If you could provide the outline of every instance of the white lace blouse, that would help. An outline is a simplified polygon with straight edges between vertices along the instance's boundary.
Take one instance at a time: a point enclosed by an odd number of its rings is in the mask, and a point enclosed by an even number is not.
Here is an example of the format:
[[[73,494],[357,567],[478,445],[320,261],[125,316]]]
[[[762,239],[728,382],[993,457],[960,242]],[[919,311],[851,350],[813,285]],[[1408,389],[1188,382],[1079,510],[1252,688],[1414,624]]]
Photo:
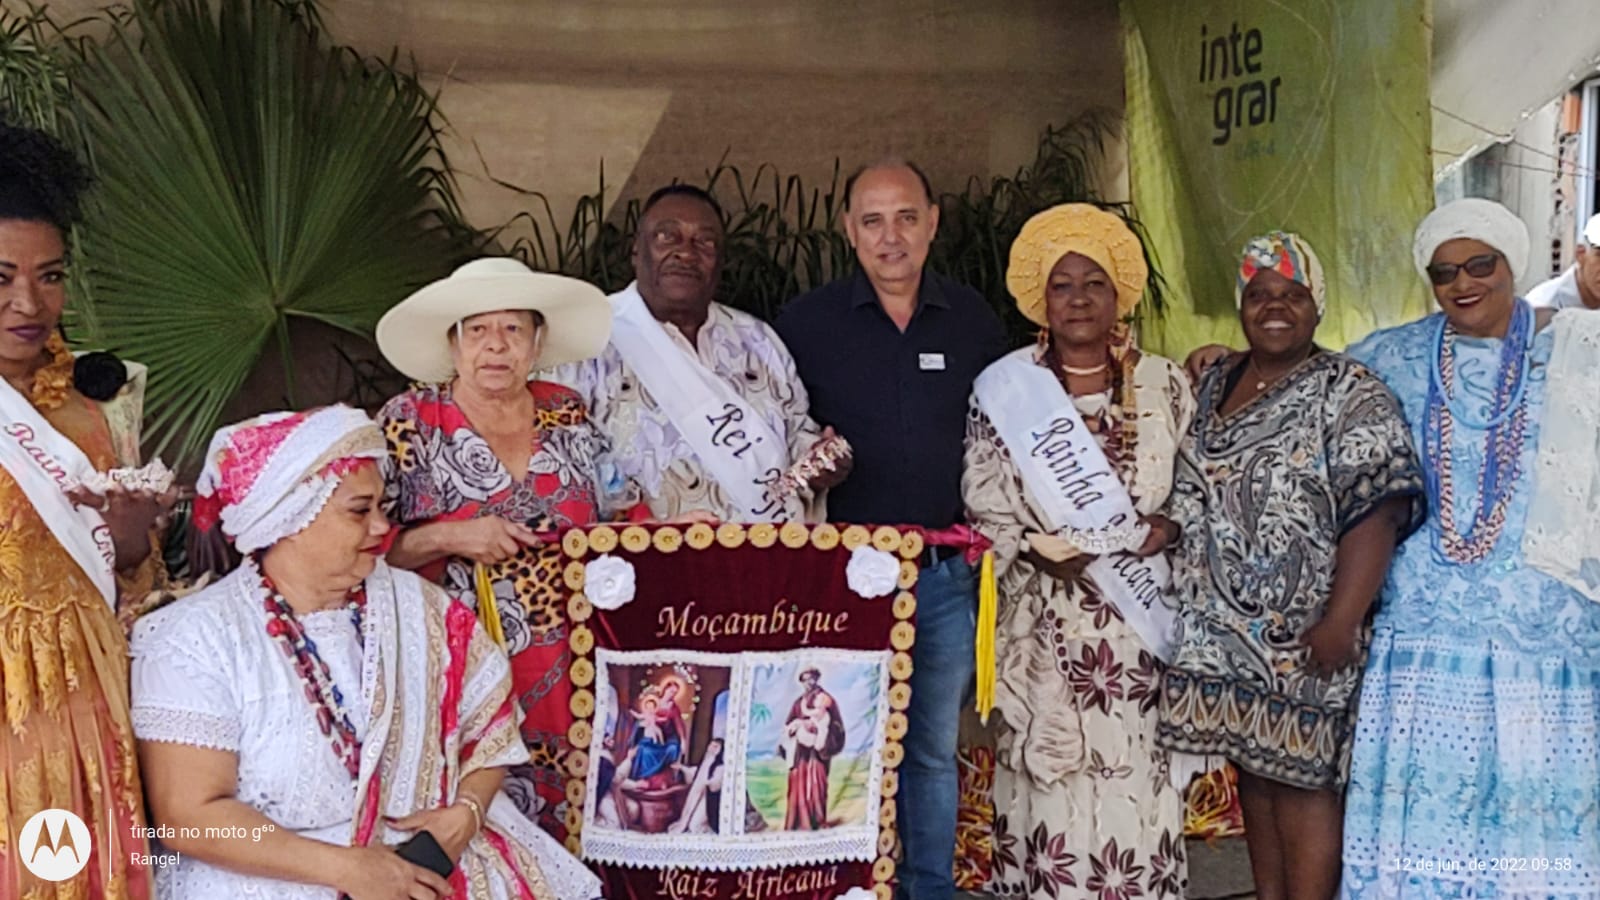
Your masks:
[[[137,738],[230,751],[238,755],[237,797],[279,825],[309,838],[347,846],[352,834],[356,784],[333,751],[291,661],[268,634],[254,571],[242,570],[211,587],[138,621],[132,639],[132,721]],[[251,897],[278,900],[333,900],[334,889],[231,873],[184,855],[178,865],[157,870],[158,895],[165,900]],[[358,735],[365,737],[367,704],[362,696],[363,647],[349,611],[337,610],[302,616],[301,622],[340,689]],[[252,840],[249,835],[214,840]]]

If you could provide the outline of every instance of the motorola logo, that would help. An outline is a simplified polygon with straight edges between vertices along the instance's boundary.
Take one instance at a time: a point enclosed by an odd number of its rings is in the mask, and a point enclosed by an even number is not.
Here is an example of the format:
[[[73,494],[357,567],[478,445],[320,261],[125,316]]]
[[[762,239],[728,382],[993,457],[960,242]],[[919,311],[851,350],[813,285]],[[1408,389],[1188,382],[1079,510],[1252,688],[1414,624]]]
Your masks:
[[[81,872],[88,863],[91,849],[91,834],[83,820],[70,811],[52,808],[37,813],[27,820],[20,833],[17,846],[23,866],[36,877],[51,882],[66,881]]]

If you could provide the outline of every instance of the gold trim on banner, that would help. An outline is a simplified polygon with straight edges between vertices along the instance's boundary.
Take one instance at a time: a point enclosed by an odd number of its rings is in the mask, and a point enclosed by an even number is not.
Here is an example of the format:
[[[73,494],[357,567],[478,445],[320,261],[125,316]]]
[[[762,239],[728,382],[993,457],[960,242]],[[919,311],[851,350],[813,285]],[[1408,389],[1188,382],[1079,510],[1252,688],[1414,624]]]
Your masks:
[[[568,735],[569,742],[575,747],[581,749],[588,749],[592,741],[593,734],[591,724],[582,720],[574,722],[569,728]]]
[[[586,785],[583,779],[568,780],[566,791],[566,799],[571,806],[581,809],[586,798]]]
[[[891,857],[895,848],[895,834],[892,828],[882,828],[878,839],[877,850],[881,857]]]
[[[706,523],[693,523],[685,532],[685,541],[692,550],[703,550],[709,548],[716,540],[716,531]]]
[[[589,543],[592,551],[604,554],[615,550],[619,542],[617,532],[609,526],[601,525],[589,530]]]
[[[652,545],[658,552],[670,554],[680,549],[683,543],[682,533],[674,526],[663,526],[654,532],[652,538]]]
[[[901,651],[895,653],[891,660],[890,667],[891,678],[898,681],[908,681],[914,671],[913,659],[910,653]]]
[[[885,884],[891,880],[894,874],[895,868],[894,862],[892,858],[887,856],[882,856],[875,863],[873,867],[873,876],[875,881],[881,884]]]
[[[917,559],[926,547],[923,536],[919,531],[908,531],[903,534],[901,546],[899,552],[904,559],[913,560]]]
[[[885,743],[883,750],[883,761],[886,766],[892,768],[897,768],[903,760],[904,756],[903,746],[896,740],[892,740]]]
[[[895,825],[897,813],[897,805],[892,799],[886,799],[881,802],[880,809],[880,823],[891,828]]]
[[[569,806],[565,818],[565,822],[568,832],[575,834],[580,830],[582,825],[582,814],[581,807]]]
[[[580,624],[589,620],[593,614],[593,606],[584,593],[580,591],[574,593],[569,600],[568,607],[568,615],[571,622]]]
[[[769,549],[777,543],[778,533],[777,527],[769,523],[761,523],[748,527],[748,538],[753,547],[760,549]]]
[[[902,590],[893,601],[892,614],[898,620],[910,620],[914,614],[917,606],[914,594],[907,590]]]
[[[873,888],[875,900],[893,900],[894,897],[893,890],[890,885],[884,882],[878,882]]]
[[[594,646],[594,636],[592,630],[584,625],[577,625],[572,629],[569,639],[570,646],[576,655],[587,656]]]
[[[634,553],[642,553],[651,546],[651,535],[649,529],[635,525],[624,529],[620,537],[620,543],[625,550]]]
[[[570,835],[565,842],[565,846],[568,852],[576,856],[581,857],[582,852],[582,844],[580,839],[576,835],[581,829],[581,814],[579,814],[580,820],[578,829],[569,827]],[[569,806],[569,810],[574,808]]]
[[[898,551],[902,543],[901,531],[889,526],[881,526],[872,532],[872,544],[878,550],[891,553]]]
[[[915,628],[910,622],[900,621],[891,630],[890,640],[893,650],[908,651],[912,648],[915,637]]]
[[[587,719],[591,717],[595,708],[595,697],[589,689],[577,689],[572,695],[569,702],[569,708],[575,718],[582,719]]]
[[[809,540],[809,529],[803,524],[795,522],[790,522],[781,526],[779,533],[780,542],[786,547],[793,549],[798,549],[806,545]]]
[[[917,582],[920,571],[917,561],[909,560],[903,560],[900,564],[900,573],[898,585],[902,590],[910,590]]]
[[[891,799],[897,795],[898,791],[898,772],[892,771],[884,771],[882,785],[882,794],[885,799]]]
[[[719,545],[727,549],[736,549],[743,545],[747,537],[747,532],[743,525],[736,523],[725,523],[717,529],[717,540]]]
[[[587,533],[580,529],[571,529],[562,538],[563,549],[568,556],[575,558],[583,557],[588,551],[589,543]]]
[[[826,552],[831,551],[839,545],[840,539],[840,533],[835,526],[828,524],[819,524],[812,529],[811,540],[812,546],[818,550]]]
[[[852,552],[859,547],[870,543],[872,535],[868,529],[859,525],[851,525],[844,530],[841,536],[841,542],[846,549]]]
[[[892,712],[888,717],[886,727],[886,737],[893,741],[901,741],[905,736],[908,729],[908,718],[904,712]]]
[[[907,683],[898,683],[891,685],[888,694],[889,705],[893,711],[905,711],[909,705],[911,689]]]
[[[586,656],[582,656],[575,659],[569,668],[569,677],[574,686],[580,688],[588,688],[593,684],[596,672],[594,663]]]
[[[564,581],[567,588],[573,591],[581,591],[586,585],[586,568],[584,564],[576,560],[572,560],[567,565],[564,571]]]
[[[585,751],[578,749],[573,749],[567,755],[567,768],[570,775],[574,778],[583,779],[588,775],[589,757]]]

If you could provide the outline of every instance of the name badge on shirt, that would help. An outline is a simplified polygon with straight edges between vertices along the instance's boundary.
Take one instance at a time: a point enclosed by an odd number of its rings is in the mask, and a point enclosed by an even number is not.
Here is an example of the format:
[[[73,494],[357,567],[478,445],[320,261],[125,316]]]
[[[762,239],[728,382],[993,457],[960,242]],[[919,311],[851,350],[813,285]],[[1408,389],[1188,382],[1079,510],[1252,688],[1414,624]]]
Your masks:
[[[923,371],[943,371],[946,367],[945,355],[941,353],[921,353],[919,356],[919,368]]]

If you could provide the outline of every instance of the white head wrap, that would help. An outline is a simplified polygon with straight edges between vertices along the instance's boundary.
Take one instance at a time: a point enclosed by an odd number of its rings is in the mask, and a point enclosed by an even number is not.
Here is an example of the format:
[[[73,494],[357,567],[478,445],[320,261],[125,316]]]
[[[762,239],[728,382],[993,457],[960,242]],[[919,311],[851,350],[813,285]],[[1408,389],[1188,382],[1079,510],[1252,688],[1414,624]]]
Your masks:
[[[1516,215],[1499,203],[1479,198],[1465,198],[1448,203],[1433,210],[1418,226],[1415,236],[1413,251],[1415,267],[1426,280],[1428,266],[1438,248],[1448,241],[1459,239],[1478,240],[1497,250],[1506,259],[1514,279],[1520,280],[1527,262],[1530,240],[1526,226]]]
[[[346,461],[383,458],[386,451],[382,434],[367,414],[342,404],[300,413],[270,413],[218,430],[208,447],[203,470],[196,484],[195,525],[203,531],[217,523],[242,554],[264,549],[304,529],[316,518],[348,470],[336,464]]]

